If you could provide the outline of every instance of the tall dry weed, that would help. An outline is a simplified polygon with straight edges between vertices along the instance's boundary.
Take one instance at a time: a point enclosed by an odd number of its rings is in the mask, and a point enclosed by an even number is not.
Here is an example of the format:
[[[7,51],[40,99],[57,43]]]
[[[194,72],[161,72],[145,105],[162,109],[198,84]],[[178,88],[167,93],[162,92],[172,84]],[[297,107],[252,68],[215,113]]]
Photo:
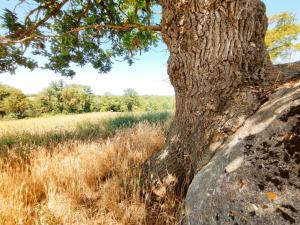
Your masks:
[[[12,153],[0,160],[0,224],[86,224],[120,225],[135,224],[175,224],[175,210],[178,206],[176,200],[171,200],[163,206],[147,209],[144,200],[141,196],[140,183],[140,165],[151,155],[163,147],[165,143],[164,129],[160,126],[144,123],[132,128],[119,131],[116,135],[105,140],[77,142],[67,142],[59,144],[53,150],[46,147],[39,147],[29,153],[29,157],[22,159]]]

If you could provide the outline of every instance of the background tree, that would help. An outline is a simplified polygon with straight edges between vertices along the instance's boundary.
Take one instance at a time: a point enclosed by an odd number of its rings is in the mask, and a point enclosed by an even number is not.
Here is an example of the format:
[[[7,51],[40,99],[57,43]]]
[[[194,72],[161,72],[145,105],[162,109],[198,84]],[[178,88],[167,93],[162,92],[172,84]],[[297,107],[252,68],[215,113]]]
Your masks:
[[[175,106],[175,98],[172,96],[139,96],[135,90],[129,88],[125,90],[123,96],[115,96],[110,93],[106,93],[102,96],[98,96],[94,95],[90,87],[76,84],[71,85],[67,85],[61,80],[57,82],[53,82],[46,88],[38,94],[26,96],[18,89],[5,85],[0,85],[0,107],[1,117],[6,114],[10,114],[13,118],[34,117],[40,116],[42,114],[79,113],[89,112],[93,111],[98,112],[121,112],[144,111],[163,111],[174,110]]]
[[[142,96],[140,97],[141,101],[141,108],[145,111],[173,111],[175,108],[175,98],[172,96]]]
[[[270,26],[265,39],[271,59],[274,60],[279,59],[290,62],[293,53],[300,51],[300,44],[299,40],[300,30],[300,25],[296,22],[296,18],[293,14],[286,12],[271,16],[269,19],[269,26]]]
[[[125,112],[126,110],[126,106],[123,104],[122,97],[120,96],[107,95],[107,93],[103,96],[96,96],[93,101],[92,106],[93,109],[97,111],[106,112]]]
[[[50,113],[54,114],[59,113],[76,113],[89,112],[91,111],[91,107],[93,95],[91,88],[87,86],[79,85],[70,85],[68,86],[61,80],[57,82],[53,82],[46,88],[40,93],[38,94],[37,99],[37,103],[38,107],[42,113]]]
[[[131,112],[136,108],[140,106],[140,99],[138,93],[134,89],[130,88],[124,90],[123,99],[124,103],[126,106],[128,112]]]
[[[30,107],[30,103],[25,94],[24,94],[19,90],[15,88],[5,85],[0,85],[0,111],[4,112],[6,114],[11,114],[9,115],[13,117],[20,118],[25,117],[25,113]]]
[[[63,108],[63,112],[68,113],[77,113],[90,112],[91,110],[91,106],[93,94],[91,88],[87,86],[77,85],[69,85],[71,86],[67,86],[62,90],[61,95],[62,102]]]
[[[37,99],[39,110],[40,108],[41,113],[62,113],[63,111],[63,102],[61,94],[65,86],[64,82],[61,80],[57,82],[52,82],[50,85],[37,95]]]

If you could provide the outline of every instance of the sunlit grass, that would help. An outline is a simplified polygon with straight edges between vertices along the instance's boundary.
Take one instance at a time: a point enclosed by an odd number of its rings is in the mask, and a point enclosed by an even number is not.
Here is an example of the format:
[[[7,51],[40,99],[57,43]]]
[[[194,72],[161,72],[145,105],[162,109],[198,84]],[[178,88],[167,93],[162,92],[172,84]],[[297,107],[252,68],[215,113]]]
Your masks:
[[[121,113],[105,112],[99,113],[87,113],[83,114],[65,115],[59,115],[46,117],[32,118],[17,120],[0,121],[0,137],[7,134],[13,134],[25,132],[28,133],[32,133],[36,134],[40,133],[42,134],[51,131],[55,131],[66,130],[70,131],[76,128],[78,122],[83,121],[96,121],[105,119],[109,118],[113,118],[122,115]]]
[[[30,146],[35,145],[40,146],[54,144],[68,140],[72,140],[76,141],[81,140],[87,140],[106,137],[115,133],[118,129],[131,127],[141,122],[158,123],[164,123],[170,118],[171,114],[167,112],[162,112],[160,113],[136,113],[132,114],[120,113],[92,113],[77,115],[61,116],[57,116],[46,118],[37,118],[21,120],[5,121],[0,122],[0,150],[6,150],[18,145],[19,150],[26,151]]]

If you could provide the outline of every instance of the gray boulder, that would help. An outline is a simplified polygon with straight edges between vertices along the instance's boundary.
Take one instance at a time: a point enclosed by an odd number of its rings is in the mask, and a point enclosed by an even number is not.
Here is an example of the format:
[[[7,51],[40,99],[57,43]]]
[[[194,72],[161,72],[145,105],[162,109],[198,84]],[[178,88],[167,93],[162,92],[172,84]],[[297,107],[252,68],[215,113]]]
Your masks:
[[[245,124],[220,147],[210,163],[200,170],[194,178],[188,190],[182,215],[181,224],[188,225],[224,225],[228,224],[237,225],[247,224],[266,225],[300,224],[300,125],[300,82],[294,82],[278,90],[253,116],[246,120]]]

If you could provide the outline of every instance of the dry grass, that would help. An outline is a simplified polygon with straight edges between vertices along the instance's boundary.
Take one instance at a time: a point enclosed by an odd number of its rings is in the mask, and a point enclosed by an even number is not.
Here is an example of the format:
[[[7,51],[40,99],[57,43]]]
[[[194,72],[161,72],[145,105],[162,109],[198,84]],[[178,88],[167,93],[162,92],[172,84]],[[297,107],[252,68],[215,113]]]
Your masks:
[[[44,146],[37,147],[29,153],[28,158],[21,157],[13,150],[7,156],[0,158],[0,224],[82,224],[86,225],[93,224],[103,224],[107,225],[120,224],[176,224],[175,216],[177,207],[175,200],[171,200],[160,207],[146,208],[145,202],[141,195],[140,178],[140,166],[149,156],[163,147],[165,143],[164,126],[146,123],[141,123],[133,128],[122,129],[113,136],[105,139],[78,141],[67,141],[59,144],[52,148]]]

